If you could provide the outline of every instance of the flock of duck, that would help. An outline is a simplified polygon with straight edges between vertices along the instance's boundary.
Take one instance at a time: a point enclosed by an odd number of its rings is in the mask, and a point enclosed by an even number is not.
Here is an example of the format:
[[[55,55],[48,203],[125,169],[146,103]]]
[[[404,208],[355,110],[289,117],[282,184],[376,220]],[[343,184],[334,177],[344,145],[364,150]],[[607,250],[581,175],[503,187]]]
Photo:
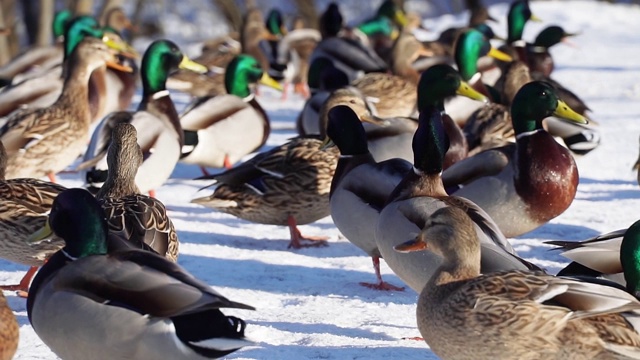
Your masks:
[[[177,162],[197,165],[216,188],[211,194],[191,201],[252,222],[290,227],[290,248],[328,246],[325,238],[303,236],[297,227],[331,215],[341,234],[372,258],[377,282],[360,284],[374,289],[400,291],[404,289],[381,279],[380,258],[410,287],[419,293],[417,322],[421,335],[436,355],[444,359],[601,359],[640,358],[639,289],[640,224],[583,242],[555,242],[573,262],[556,277],[518,256],[508,239],[529,232],[565,212],[575,197],[579,174],[574,159],[598,147],[600,135],[587,116],[588,107],[579,97],[550,77],[554,63],[547,49],[573,35],[556,26],[547,27],[531,44],[521,40],[526,22],[535,19],[526,0],[515,0],[508,11],[508,38],[500,49],[493,48],[489,13],[478,1],[468,1],[471,12],[469,27],[445,30],[437,41],[421,42],[413,35],[422,19],[406,13],[391,1],[384,1],[373,18],[356,27],[346,27],[338,5],[332,2],[319,17],[320,31],[306,28],[299,18],[289,31],[277,9],[264,16],[257,7],[247,11],[240,34],[232,33],[205,43],[201,57],[190,60],[171,40],[153,40],[138,63],[138,54],[120,35],[130,24],[117,7],[102,25],[94,17],[58,12],[53,25],[57,43],[49,47],[28,49],[0,69],[5,87],[0,90],[0,197],[0,257],[32,267],[19,284],[1,286],[27,298],[28,318],[38,336],[61,359],[217,358],[254,343],[245,336],[246,321],[220,312],[222,308],[255,310],[252,306],[228,299],[178,265],[179,235],[154,191],[170,177]],[[245,156],[262,148],[271,132],[268,116],[258,103],[257,83],[287,92],[289,84],[307,100],[295,124],[300,136],[240,163]],[[0,299],[0,359],[11,359],[18,345],[18,325],[3,295]],[[68,189],[55,183],[57,175],[82,157],[75,169],[88,189]],[[190,93],[195,99],[181,114],[176,110],[168,89]],[[136,111],[129,111],[139,73],[143,95]],[[207,167],[228,169],[211,176]]]

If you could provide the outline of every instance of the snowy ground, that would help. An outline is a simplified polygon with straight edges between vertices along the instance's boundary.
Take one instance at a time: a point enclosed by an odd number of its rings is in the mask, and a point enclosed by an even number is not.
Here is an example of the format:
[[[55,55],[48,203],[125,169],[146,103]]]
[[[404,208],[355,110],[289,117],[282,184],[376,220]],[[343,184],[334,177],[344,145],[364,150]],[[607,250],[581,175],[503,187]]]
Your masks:
[[[294,251],[286,249],[289,234],[287,228],[254,224],[189,203],[190,199],[205,194],[196,192],[204,183],[189,180],[201,174],[196,167],[178,165],[171,179],[158,192],[158,196],[167,206],[181,238],[180,264],[230,298],[255,306],[257,311],[227,311],[248,320],[247,335],[257,342],[257,346],[246,348],[229,356],[234,359],[434,359],[425,343],[401,339],[418,335],[415,319],[416,293],[411,290],[403,292],[379,292],[360,287],[357,282],[374,280],[370,259],[340,236],[329,217],[300,229],[306,234],[331,236],[330,247]],[[545,25],[559,24],[569,31],[583,33],[573,40],[577,48],[560,45],[553,49],[557,67],[554,77],[584,98],[593,110],[592,117],[601,124],[602,144],[597,150],[577,160],[580,172],[580,184],[575,201],[564,214],[537,230],[513,240],[514,246],[521,256],[555,272],[567,262],[541,242],[548,240],[579,240],[628,226],[638,219],[640,193],[632,167],[638,154],[638,136],[640,132],[640,49],[637,37],[640,32],[640,7],[585,1],[532,2],[533,12],[545,22],[527,24],[524,38],[531,41]],[[265,90],[259,99],[271,117],[274,131],[267,145],[277,145],[294,135],[294,119],[304,101],[294,96],[280,103],[278,94]],[[9,302],[20,322],[22,336],[16,359],[51,359],[56,358],[33,332],[27,318],[25,301],[7,292]],[[20,279],[27,268],[0,260],[0,283],[12,283]],[[429,29],[437,30],[466,22],[465,15],[427,19]],[[497,33],[505,35],[507,6],[502,4],[490,7],[490,14],[503,21],[493,26]],[[392,283],[400,285],[401,281],[383,264],[383,276]],[[82,183],[72,175],[65,175],[62,183],[67,186],[78,186]],[[173,97],[180,108],[188,98],[179,95]]]

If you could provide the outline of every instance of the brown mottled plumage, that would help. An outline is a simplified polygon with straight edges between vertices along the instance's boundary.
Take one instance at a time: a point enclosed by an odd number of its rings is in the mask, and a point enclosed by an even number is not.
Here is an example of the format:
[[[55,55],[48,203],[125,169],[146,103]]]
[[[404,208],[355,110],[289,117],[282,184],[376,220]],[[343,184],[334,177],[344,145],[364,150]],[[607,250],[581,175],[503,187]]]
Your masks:
[[[143,159],[142,152],[137,142],[137,132],[133,125],[126,123],[121,123],[114,128],[112,138],[107,157],[109,168],[107,180],[96,196],[104,210],[110,232],[135,243],[144,243],[170,260],[177,261],[178,251],[178,238],[174,227],[167,215],[166,209],[160,201],[154,198],[140,194],[135,182],[136,173]]]
[[[292,239],[290,247],[300,248],[299,240],[304,239],[296,228],[296,224],[307,224],[329,215],[329,193],[339,154],[336,148],[321,150],[322,142],[319,138],[305,137],[298,137],[267,152],[259,154],[250,160],[221,174],[208,177],[216,180],[217,187],[212,195],[195,199],[191,201],[253,222],[277,225],[289,225]]]
[[[10,117],[0,131],[0,140],[4,143],[8,156],[6,178],[33,177],[40,177],[46,174],[52,175],[63,170],[75,160],[85,150],[91,118],[88,96],[88,86],[89,78],[93,70],[104,66],[107,61],[117,62],[114,55],[99,39],[86,38],[78,46],[67,63],[67,75],[62,93],[56,102],[51,107],[22,112]]]
[[[433,213],[416,239],[398,246],[397,250],[406,251],[426,249],[443,258],[442,264],[420,294],[417,309],[418,328],[434,353],[443,359],[600,359],[637,358],[640,354],[640,336],[632,324],[625,319],[626,311],[637,312],[640,308],[640,302],[623,290],[602,285],[555,277],[541,272],[505,271],[480,275],[480,244],[470,218],[460,209],[448,206]]]
[[[408,117],[417,114],[417,95],[416,84],[399,76],[383,73],[370,73],[352,82],[352,86],[360,90],[373,104],[375,109],[374,114],[383,118],[396,117]]]
[[[12,359],[17,349],[19,338],[19,327],[16,318],[11,309],[8,305],[3,293],[0,290],[0,360],[8,360]]]

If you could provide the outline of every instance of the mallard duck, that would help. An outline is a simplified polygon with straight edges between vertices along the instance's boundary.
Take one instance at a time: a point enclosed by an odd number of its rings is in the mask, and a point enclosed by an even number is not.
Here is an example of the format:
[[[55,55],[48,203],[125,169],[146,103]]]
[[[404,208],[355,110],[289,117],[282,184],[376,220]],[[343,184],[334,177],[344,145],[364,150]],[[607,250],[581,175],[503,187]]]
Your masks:
[[[317,29],[303,28],[298,28],[286,33],[278,43],[276,63],[281,67],[286,66],[286,72],[291,74],[283,80],[285,80],[283,91],[283,99],[286,99],[288,84],[294,83],[294,92],[300,93],[306,98],[310,97],[310,92],[306,83],[310,67],[309,60],[315,48],[322,38],[320,33]]]
[[[159,254],[172,261],[177,261],[178,251],[178,237],[172,222],[167,215],[167,211],[164,205],[157,199],[140,194],[135,182],[136,173],[143,160],[143,154],[137,142],[137,131],[133,125],[126,123],[120,123],[114,127],[107,158],[110,170],[105,182],[96,195],[105,213],[110,232],[135,243],[145,243]]]
[[[438,209],[426,220],[423,229],[415,239],[396,248],[400,250],[427,250],[440,259],[441,264],[419,295],[416,314],[419,330],[433,352],[442,359],[565,359],[569,358],[592,359],[637,358],[640,351],[640,335],[634,324],[640,304],[634,297],[622,290],[604,285],[551,276],[541,272],[515,271],[484,273],[480,267],[481,246],[472,221],[463,210],[453,207]]]
[[[442,180],[447,188],[463,185],[455,194],[473,201],[493,218],[506,237],[514,237],[530,231],[546,223],[566,210],[574,198],[578,183],[578,171],[573,157],[569,151],[556,142],[552,136],[542,128],[542,120],[551,115],[579,123],[587,123],[586,119],[572,110],[558,98],[553,88],[546,83],[534,81],[523,86],[514,97],[511,107],[512,125],[516,135],[516,143],[485,151],[456,163],[442,174]]]
[[[368,45],[373,48],[382,59],[388,59],[394,41],[397,37],[400,29],[407,25],[407,19],[406,14],[402,8],[395,2],[391,0],[384,0],[376,12],[376,15],[360,24],[357,29],[366,35],[368,39]]]
[[[3,339],[0,342],[0,360],[11,360],[16,352],[19,340],[19,326],[15,316],[12,310],[8,305],[4,295],[0,290],[0,339]]]
[[[75,160],[84,151],[91,121],[91,113],[89,108],[88,91],[89,78],[93,70],[105,66],[105,63],[117,61],[110,49],[102,41],[88,37],[78,45],[67,62],[64,88],[58,100],[51,107],[24,111],[11,116],[0,130],[0,139],[7,150],[8,156],[6,174],[7,178],[30,177],[39,177],[46,174],[55,183],[55,173],[63,170]]]
[[[526,60],[528,65],[532,72],[536,72],[548,78],[554,69],[554,62],[548,49],[561,42],[565,41],[569,38],[578,35],[574,33],[568,33],[560,26],[555,25],[553,26],[549,26],[542,30],[536,37],[533,43],[527,46],[527,56]]]
[[[261,11],[259,8],[251,8],[246,12],[243,23],[240,36],[243,53],[251,56],[257,60],[263,72],[268,73],[271,64],[270,61],[270,54],[266,52],[264,47],[261,47],[260,43],[266,41],[277,41],[280,39],[270,32],[265,25],[265,21]]]
[[[266,141],[271,131],[269,118],[256,99],[249,86],[258,82],[279,90],[283,89],[277,82],[261,69],[255,58],[247,55],[239,55],[229,64],[225,74],[225,85],[229,95],[222,95],[199,98],[190,104],[180,117],[181,126],[184,132],[185,140],[180,160],[181,162],[198,165],[202,168],[207,167],[224,167],[229,168],[246,155],[259,149]]]
[[[108,229],[102,208],[96,199],[84,189],[69,189],[58,196],[54,202],[47,224],[56,234],[65,239],[65,247],[54,255],[40,271],[34,280],[27,302],[28,317],[35,332],[56,355],[64,359],[184,358],[195,359],[219,358],[251,343],[244,336],[245,322],[239,318],[224,315],[219,308],[255,309],[250,306],[229,300],[176,264],[153,252],[137,249],[109,250]],[[30,241],[39,241],[39,233],[35,233]]]
[[[276,225],[286,225],[290,228],[291,241],[288,248],[296,248],[326,245],[324,238],[303,236],[297,228],[297,224],[305,224],[313,222],[329,215],[329,193],[339,154],[336,148],[321,150],[323,141],[316,137],[297,137],[286,143],[263,153],[259,153],[251,159],[223,173],[204,177],[215,181],[216,188],[212,195],[193,199],[192,202],[253,222]],[[312,240],[308,243],[301,243],[305,240]]]
[[[383,118],[398,117],[408,117],[417,115],[416,100],[416,84],[399,76],[386,73],[371,73],[353,81],[350,85],[361,91],[368,99],[371,105],[373,114]]]
[[[362,73],[383,72],[387,70],[388,66],[374,51],[349,35],[347,31],[343,31],[343,18],[336,2],[331,2],[319,20],[320,31],[322,35],[322,40],[316,47],[311,56],[310,62],[313,62],[316,57],[325,57],[331,59],[335,67],[346,73],[350,82],[359,77]]]
[[[43,242],[35,246],[28,246],[24,240],[33,232],[39,228],[46,222],[47,214],[50,210],[54,198],[67,188],[56,184],[35,179],[25,178],[5,180],[5,171],[7,156],[4,146],[0,142],[0,232],[3,240],[0,244],[0,257],[21,264],[27,265],[31,267],[18,285],[1,285],[0,289],[7,290],[27,291],[32,278],[39,266],[43,265],[46,259],[61,248],[63,244],[62,239],[54,238],[47,242]]]
[[[177,112],[166,88],[165,83],[169,73],[178,68],[188,69],[205,73],[205,67],[192,61],[181,52],[177,45],[168,40],[156,40],[147,49],[142,60],[141,75],[143,86],[142,100],[136,112],[116,112],[103,119],[94,132],[84,158],[84,162],[78,167],[82,169],[91,166],[86,172],[85,179],[89,187],[99,188],[106,179],[108,167],[106,156],[113,128],[117,123],[126,122],[135,126],[138,131],[138,142],[143,152],[144,160],[137,173],[135,182],[141,192],[146,193],[160,187],[170,176],[180,156],[180,150],[185,141]]]
[[[101,39],[110,47],[129,57],[135,57],[130,47],[126,44],[115,34],[108,34],[97,27],[97,22],[94,18],[87,16],[81,16],[71,21],[66,29],[64,45],[64,60],[56,66],[25,79],[20,82],[3,88],[0,92],[0,116],[5,116],[14,111],[27,107],[31,109],[49,107],[58,99],[62,91],[66,74],[67,63],[71,54],[80,42],[86,37],[92,37]],[[111,104],[118,103],[119,99],[116,95],[113,101],[108,97],[113,95],[107,91],[105,73],[101,68],[95,68],[90,80],[88,101],[93,120],[102,115]],[[120,64],[120,60],[108,62],[108,67],[115,69],[120,72],[134,72],[130,66]]]
[[[103,28],[108,28],[121,35],[125,31],[135,31],[135,26],[131,21],[122,7],[118,6],[114,6],[105,11],[100,19],[100,23]]]
[[[63,57],[64,52],[63,47],[65,28],[73,16],[72,12],[68,10],[62,10],[55,14],[52,25],[52,31],[55,41],[53,45],[39,46],[34,46],[17,55],[6,64],[0,67],[0,76],[1,82],[7,85],[12,83],[17,75],[30,71],[36,67],[47,69],[51,67],[50,62],[59,63]]]
[[[380,254],[375,239],[375,228],[371,225],[377,223],[379,213],[393,189],[411,169],[411,165],[408,161],[401,159],[392,159],[377,163],[367,147],[366,133],[357,114],[350,107],[343,105],[332,107],[328,114],[329,120],[327,130],[327,135],[337,146],[340,151],[340,156],[331,185],[330,200],[331,213],[333,221],[340,232],[351,242],[369,255],[372,259],[377,280],[375,284],[360,282],[361,285],[375,289],[400,291],[404,289],[383,281],[380,271]]]
[[[534,266],[515,256],[514,250],[493,221],[480,207],[465,198],[448,195],[440,177],[443,167],[445,155],[449,147],[449,141],[443,124],[442,99],[455,93],[457,88],[466,86],[454,70],[446,65],[437,65],[441,70],[431,68],[422,74],[421,81],[418,87],[420,108],[419,125],[414,137],[412,145],[414,155],[413,170],[408,173],[388,197],[387,203],[380,213],[375,232],[375,237],[378,249],[389,266],[404,282],[416,291],[420,291],[436,270],[438,259],[430,253],[401,254],[393,250],[393,246],[421,228],[426,218],[440,207],[460,207],[473,217],[478,235],[482,241],[482,268],[484,272],[512,269],[528,269]]]

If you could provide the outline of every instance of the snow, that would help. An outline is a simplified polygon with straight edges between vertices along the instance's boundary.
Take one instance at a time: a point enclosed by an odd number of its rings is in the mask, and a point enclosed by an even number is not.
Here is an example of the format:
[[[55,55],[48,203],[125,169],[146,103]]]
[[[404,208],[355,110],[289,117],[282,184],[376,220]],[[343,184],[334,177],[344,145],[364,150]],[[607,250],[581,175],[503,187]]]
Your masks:
[[[435,359],[424,342],[402,339],[419,335],[415,318],[416,293],[409,289],[403,292],[379,292],[359,286],[357,282],[374,280],[370,258],[341,236],[328,217],[310,225],[301,226],[302,232],[309,235],[326,235],[330,237],[330,247],[296,250],[287,250],[289,231],[284,227],[254,224],[189,203],[192,198],[208,194],[210,190],[197,191],[207,182],[190,180],[200,175],[197,167],[179,164],[167,184],[158,190],[158,196],[170,210],[170,215],[178,230],[181,243],[179,264],[231,299],[255,306],[258,311],[230,310],[225,312],[247,320],[247,336],[258,343],[226,357],[233,359]],[[605,232],[627,227],[638,219],[640,193],[632,167],[638,155],[638,137],[640,130],[640,71],[637,35],[640,31],[640,6],[587,1],[531,2],[532,11],[545,22],[527,24],[523,38],[531,41],[542,28],[552,24],[562,25],[569,32],[582,32],[572,40],[577,48],[561,44],[551,49],[557,65],[553,77],[584,98],[593,111],[591,115],[600,125],[602,140],[600,147],[577,160],[580,173],[580,183],[576,199],[566,212],[543,227],[511,241],[521,256],[546,268],[553,274],[568,262],[543,243],[548,240],[580,240]],[[258,99],[270,115],[274,129],[267,146],[276,145],[295,135],[294,125],[296,113],[302,108],[303,100],[294,95],[284,102],[279,101],[280,94],[264,89]],[[25,301],[10,292],[4,292],[20,323],[21,337],[16,359],[52,359],[56,356],[40,341],[28,322]],[[14,283],[20,279],[27,267],[0,261],[0,283]],[[438,31],[452,25],[462,25],[466,20],[465,14],[428,19],[424,22],[431,30]],[[490,7],[490,14],[501,21],[492,25],[499,35],[506,35],[506,3]],[[63,185],[71,187],[82,185],[74,174],[61,175]],[[401,282],[383,262],[382,268],[384,279],[401,286]],[[185,95],[173,94],[179,109],[189,100]]]

